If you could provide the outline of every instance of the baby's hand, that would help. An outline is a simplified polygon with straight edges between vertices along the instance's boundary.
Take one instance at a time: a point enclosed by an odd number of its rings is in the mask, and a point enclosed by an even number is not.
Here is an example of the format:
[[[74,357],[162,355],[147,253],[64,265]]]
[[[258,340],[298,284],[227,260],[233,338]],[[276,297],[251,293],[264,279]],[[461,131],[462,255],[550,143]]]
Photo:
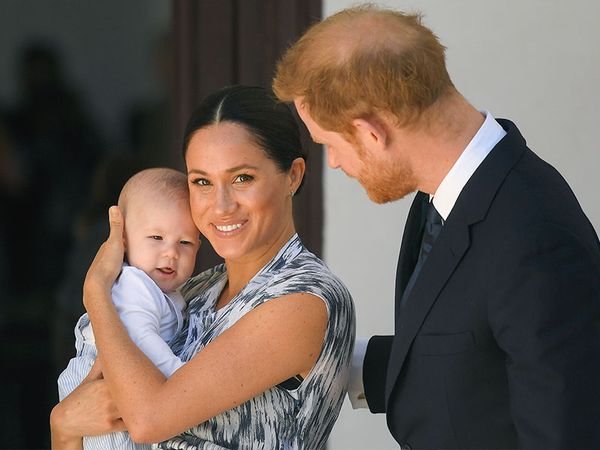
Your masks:
[[[123,220],[121,212],[117,206],[112,206],[109,211],[110,234],[107,240],[102,244],[91,265],[87,273],[84,284],[84,305],[86,302],[86,298],[96,297],[96,294],[110,293],[111,288],[120,272],[123,261],[124,253],[123,230]]]

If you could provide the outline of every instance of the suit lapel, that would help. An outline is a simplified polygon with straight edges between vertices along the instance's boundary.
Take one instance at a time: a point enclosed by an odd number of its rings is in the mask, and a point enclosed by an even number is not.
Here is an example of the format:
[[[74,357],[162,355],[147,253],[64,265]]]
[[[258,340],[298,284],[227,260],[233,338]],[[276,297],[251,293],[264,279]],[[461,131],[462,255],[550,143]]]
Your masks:
[[[464,187],[440,233],[433,248],[414,285],[400,316],[396,313],[395,335],[391,350],[386,381],[386,404],[390,397],[413,341],[443,288],[470,246],[470,226],[484,219],[496,193],[507,175],[526,149],[525,142],[515,126],[509,121],[498,120],[508,133],[489,154]],[[404,242],[415,235],[404,236],[398,270],[398,274],[402,275],[402,282],[396,284],[396,305],[408,279],[403,270],[409,255],[405,248],[410,248],[409,242]],[[406,232],[410,228],[407,222]],[[397,291],[400,286],[402,291]]]
[[[399,313],[399,305],[405,288],[417,262],[424,225],[425,214],[425,210],[428,200],[428,194],[417,192],[409,211],[403,235],[397,267],[396,278],[395,296],[396,318]]]
[[[389,396],[400,372],[409,349],[413,341],[428,313],[437,298],[439,293],[455,269],[470,245],[469,230],[466,225],[454,226],[446,222],[430,254],[417,279],[400,315],[396,315],[395,332],[388,369],[388,374],[386,378],[386,400]]]

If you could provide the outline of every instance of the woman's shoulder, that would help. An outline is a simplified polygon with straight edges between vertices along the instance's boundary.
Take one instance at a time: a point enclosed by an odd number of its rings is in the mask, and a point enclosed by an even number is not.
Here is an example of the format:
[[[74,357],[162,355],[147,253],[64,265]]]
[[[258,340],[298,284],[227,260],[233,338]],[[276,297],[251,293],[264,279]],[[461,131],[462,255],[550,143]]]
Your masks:
[[[352,301],[351,296],[347,288],[340,278],[336,276],[322,260],[304,247],[295,257],[279,268],[276,272],[271,274],[267,290],[273,295],[278,294],[278,296],[295,293],[310,293],[324,299],[328,303],[332,302],[351,303]]]

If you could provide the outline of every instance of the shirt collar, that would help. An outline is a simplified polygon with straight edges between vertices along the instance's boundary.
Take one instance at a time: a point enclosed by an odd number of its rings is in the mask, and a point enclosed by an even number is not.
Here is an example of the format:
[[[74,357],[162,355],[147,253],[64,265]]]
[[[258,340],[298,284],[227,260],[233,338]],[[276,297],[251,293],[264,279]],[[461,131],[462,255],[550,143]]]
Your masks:
[[[438,187],[433,197],[433,202],[436,209],[439,213],[444,221],[447,219],[462,190],[470,178],[485,158],[495,146],[506,134],[505,130],[498,123],[488,111],[481,111],[485,118],[484,122]]]

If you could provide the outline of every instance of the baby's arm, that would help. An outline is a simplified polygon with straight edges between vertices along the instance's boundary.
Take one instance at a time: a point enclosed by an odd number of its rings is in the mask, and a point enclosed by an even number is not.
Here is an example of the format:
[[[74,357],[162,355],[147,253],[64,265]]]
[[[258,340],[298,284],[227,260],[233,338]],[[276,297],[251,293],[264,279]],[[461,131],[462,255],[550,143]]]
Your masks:
[[[184,364],[173,352],[165,341],[171,339],[177,327],[177,319],[163,293],[145,273],[138,269],[126,266],[112,289],[112,297],[118,313],[132,340],[163,374],[168,378]]]

